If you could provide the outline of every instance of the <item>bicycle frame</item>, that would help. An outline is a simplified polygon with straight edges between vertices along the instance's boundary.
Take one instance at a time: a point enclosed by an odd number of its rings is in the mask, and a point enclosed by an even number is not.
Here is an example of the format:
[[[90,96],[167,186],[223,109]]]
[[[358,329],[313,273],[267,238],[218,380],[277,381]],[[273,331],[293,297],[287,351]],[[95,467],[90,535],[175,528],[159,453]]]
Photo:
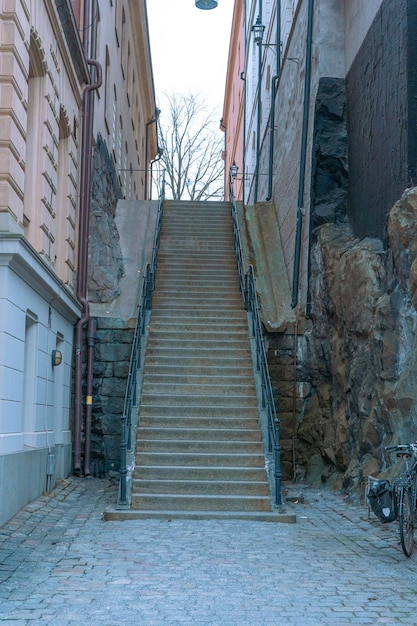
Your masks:
[[[400,541],[405,556],[410,557],[413,551],[414,531],[414,526],[416,514],[417,496],[417,444],[401,444],[401,445],[385,447],[386,451],[395,452],[397,458],[402,460],[401,474],[393,481],[397,506],[397,517],[399,524]]]

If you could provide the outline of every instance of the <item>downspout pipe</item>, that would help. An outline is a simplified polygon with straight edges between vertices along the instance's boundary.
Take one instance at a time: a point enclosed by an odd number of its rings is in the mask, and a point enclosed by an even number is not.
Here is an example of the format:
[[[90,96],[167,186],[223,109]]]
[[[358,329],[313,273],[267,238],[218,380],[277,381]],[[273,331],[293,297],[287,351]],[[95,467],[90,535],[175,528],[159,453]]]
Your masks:
[[[276,74],[272,77],[271,84],[272,99],[271,103],[270,122],[270,133],[269,156],[268,179],[268,191],[266,201],[270,201],[272,197],[273,175],[274,149],[275,114],[276,95],[281,71],[281,0],[277,0],[276,19]]]
[[[308,0],[308,17],[306,47],[306,61],[304,91],[303,119],[301,145],[300,158],[300,164],[297,213],[293,274],[292,297],[291,308],[295,308],[298,303],[299,279],[302,242],[303,211],[304,207],[304,194],[305,180],[306,160],[308,133],[310,94],[311,86],[311,68],[312,46],[313,21],[314,11],[314,0]]]
[[[79,236],[78,241],[78,272],[76,296],[83,307],[83,314],[76,324],[75,339],[75,404],[74,427],[74,473],[78,476],[81,472],[81,436],[82,414],[82,360],[83,356],[82,341],[83,327],[88,322],[90,315],[88,302],[86,297],[87,285],[89,217],[91,186],[91,161],[92,143],[93,109],[91,94],[102,85],[102,69],[100,63],[91,59],[87,59],[87,63],[96,68],[97,78],[96,82],[86,86],[83,95],[83,103],[82,148],[80,182]]]
[[[93,398],[93,375],[94,353],[95,343],[96,337],[97,323],[95,319],[90,317],[88,322],[87,333],[87,379],[86,402],[85,435],[84,462],[84,476],[90,476],[91,443],[92,410]]]
[[[254,204],[256,204],[258,200],[259,172],[260,150],[261,117],[261,110],[262,96],[261,92],[262,84],[262,48],[261,44],[258,44],[258,86],[257,109],[256,152],[255,178],[254,185]]]
[[[224,161],[225,165],[224,170],[224,199],[226,199],[226,195],[229,195],[227,190],[228,188],[227,184],[228,178],[228,174],[226,170],[227,160],[227,129],[225,125],[224,126],[223,116],[220,120],[220,130],[225,133],[224,134]],[[230,171],[230,166],[229,169]]]
[[[148,200],[148,193],[150,172],[148,164],[148,152],[149,130],[149,126],[152,124],[157,124],[159,117],[160,111],[159,109],[155,109],[154,117],[145,124],[145,164],[146,172],[144,188],[144,200]]]
[[[149,195],[149,199],[152,200],[152,191],[153,171],[153,165],[159,161],[162,157],[163,153],[163,149],[159,147],[158,148],[158,153],[155,159],[152,160],[150,164],[150,178],[151,182]]]

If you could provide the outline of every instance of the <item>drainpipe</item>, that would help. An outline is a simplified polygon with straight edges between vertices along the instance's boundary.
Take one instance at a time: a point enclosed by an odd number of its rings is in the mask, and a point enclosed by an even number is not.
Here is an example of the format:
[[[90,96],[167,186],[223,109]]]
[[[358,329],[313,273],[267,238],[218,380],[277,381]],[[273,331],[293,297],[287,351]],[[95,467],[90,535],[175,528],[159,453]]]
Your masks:
[[[293,275],[292,298],[291,306],[294,310],[298,303],[299,277],[301,253],[304,195],[306,159],[308,132],[309,111],[311,80],[311,71],[312,41],[314,6],[314,0],[309,0],[308,7],[307,39],[306,42],[306,61],[304,91],[303,121],[300,160],[300,165],[297,214]]]
[[[225,165],[224,170],[224,199],[226,199],[227,190],[228,188],[227,183],[228,179],[227,172],[227,131],[226,127],[223,122],[223,116],[220,120],[220,130],[224,132],[224,161]]]
[[[102,83],[102,71],[100,63],[91,59],[87,59],[87,63],[96,68],[97,76],[96,82],[86,86],[83,95],[83,106],[82,147],[80,181],[79,237],[78,242],[78,271],[76,296],[83,307],[83,313],[76,325],[75,342],[75,405],[74,428],[74,473],[78,476],[81,472],[81,433],[82,411],[82,334],[83,326],[89,321],[89,305],[86,298],[87,286],[89,219],[91,184],[91,161],[92,143],[93,109],[92,92],[100,87]]]
[[[162,157],[163,153],[163,149],[159,147],[158,148],[158,153],[155,159],[152,160],[150,164],[150,179],[152,183],[153,178],[153,165],[159,161]],[[151,184],[150,188],[149,199],[152,200],[152,184]]]
[[[148,187],[149,183],[148,179],[149,175],[148,162],[148,141],[149,127],[150,125],[158,122],[160,111],[159,109],[155,109],[154,117],[145,124],[145,165],[146,171],[144,190],[144,199],[147,200],[148,198]]]
[[[269,157],[268,180],[268,193],[265,201],[270,201],[272,197],[273,173],[274,149],[275,114],[276,93],[277,91],[281,68],[281,0],[277,0],[276,19],[276,54],[277,58],[276,63],[276,74],[272,77],[271,84],[271,91],[272,95],[270,119],[270,134]]]
[[[243,111],[243,144],[242,167],[242,201],[245,202],[245,185],[246,177],[245,173],[246,169],[246,112],[246,84],[245,71],[240,72],[240,79],[244,82],[243,93],[244,106]],[[246,57],[246,51],[245,54]]]
[[[90,475],[91,441],[92,409],[93,387],[93,375],[94,353],[95,341],[96,337],[97,323],[95,319],[90,318],[88,322],[87,335],[87,381],[86,404],[85,433],[84,473],[85,477]]]
[[[257,120],[256,153],[255,178],[254,185],[254,204],[256,204],[258,199],[259,166],[260,154],[260,143],[261,121],[261,105],[262,101],[261,92],[262,82],[261,78],[262,70],[262,45],[258,43],[258,91],[257,114]],[[260,15],[261,22],[262,18],[261,12]],[[260,7],[260,13],[262,8]]]

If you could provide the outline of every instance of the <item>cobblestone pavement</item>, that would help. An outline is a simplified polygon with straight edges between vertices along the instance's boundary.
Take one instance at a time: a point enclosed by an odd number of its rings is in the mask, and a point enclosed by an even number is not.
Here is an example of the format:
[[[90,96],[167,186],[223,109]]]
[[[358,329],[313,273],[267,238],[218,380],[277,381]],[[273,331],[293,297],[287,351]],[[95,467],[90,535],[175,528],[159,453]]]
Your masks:
[[[381,525],[364,506],[352,506],[339,494],[302,487],[305,502],[292,504],[297,514],[297,524],[232,521],[139,520],[124,522],[102,522],[102,512],[115,502],[116,486],[107,480],[74,478],[61,482],[51,495],[40,498],[25,508],[0,530],[0,623],[13,625],[34,624],[109,626],[123,625],[158,626],[315,626],[347,624],[417,624],[417,551],[409,560],[404,557],[399,546],[395,524]]]

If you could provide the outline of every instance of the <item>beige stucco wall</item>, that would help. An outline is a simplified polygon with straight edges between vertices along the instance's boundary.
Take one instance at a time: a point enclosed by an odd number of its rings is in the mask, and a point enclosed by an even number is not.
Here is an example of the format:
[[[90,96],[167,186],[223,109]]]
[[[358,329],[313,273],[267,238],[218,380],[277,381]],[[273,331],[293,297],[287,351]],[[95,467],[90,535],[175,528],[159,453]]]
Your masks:
[[[144,199],[145,187],[150,188],[145,182],[149,161],[155,157],[157,152],[156,125],[151,122],[155,117],[155,97],[148,37],[146,8],[144,0],[135,3],[121,0],[117,3],[100,3],[100,17],[98,33],[97,56],[102,65],[103,77],[103,84],[98,93],[95,101],[94,136],[101,134],[113,159],[123,194],[127,200]]]
[[[4,4],[1,16],[1,41],[0,62],[2,70],[0,119],[2,139],[0,176],[0,231],[24,234],[29,242],[70,289],[74,290],[75,248],[76,235],[75,228],[78,198],[80,105],[82,86],[77,78],[62,31],[55,4],[52,0],[31,3],[27,12],[25,3]]]

